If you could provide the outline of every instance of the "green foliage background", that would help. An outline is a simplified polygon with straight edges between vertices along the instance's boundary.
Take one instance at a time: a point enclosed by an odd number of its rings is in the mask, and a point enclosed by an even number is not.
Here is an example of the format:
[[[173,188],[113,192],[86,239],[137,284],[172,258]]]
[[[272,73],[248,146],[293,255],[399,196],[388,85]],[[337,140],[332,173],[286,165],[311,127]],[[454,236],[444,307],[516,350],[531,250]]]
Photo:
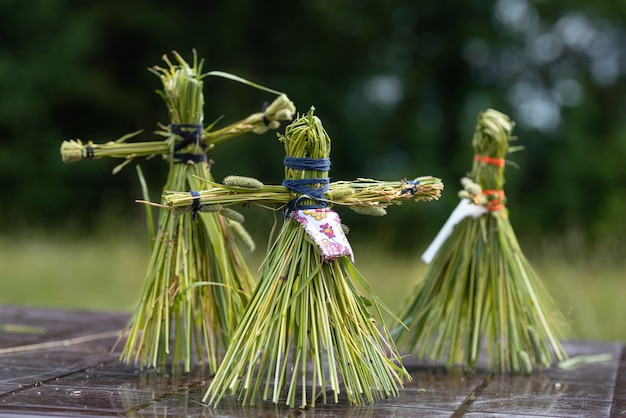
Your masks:
[[[144,210],[132,202],[141,194],[134,169],[128,167],[116,176],[109,175],[117,162],[104,160],[63,165],[58,152],[62,140],[75,137],[102,143],[143,127],[142,139],[150,140],[158,122],[167,122],[167,111],[155,93],[159,81],[145,69],[162,63],[161,56],[175,49],[189,59],[193,48],[206,59],[205,70],[226,70],[287,93],[301,112],[314,105],[333,141],[333,179],[368,177],[384,179],[433,175],[442,177],[447,187],[440,202],[392,209],[386,220],[373,220],[349,213],[341,214],[353,231],[375,236],[382,247],[405,248],[427,244],[457,203],[458,181],[471,166],[471,134],[477,114],[489,106],[511,115],[518,123],[515,131],[526,150],[510,156],[520,168],[508,167],[506,188],[513,225],[523,238],[561,234],[574,228],[592,242],[604,242],[623,255],[622,241],[626,236],[626,25],[626,3],[611,1],[579,1],[499,0],[494,2],[333,0],[284,1],[153,1],[0,0],[0,228],[6,232],[35,227],[54,229],[71,226],[89,232],[106,214],[141,221]],[[281,182],[283,150],[272,133],[259,137],[246,137],[218,147],[212,155],[216,179],[231,174],[252,175],[268,183]],[[224,115],[223,124],[258,110],[271,96],[215,77],[206,81],[207,122]],[[165,172],[163,161],[140,161],[157,197]]]

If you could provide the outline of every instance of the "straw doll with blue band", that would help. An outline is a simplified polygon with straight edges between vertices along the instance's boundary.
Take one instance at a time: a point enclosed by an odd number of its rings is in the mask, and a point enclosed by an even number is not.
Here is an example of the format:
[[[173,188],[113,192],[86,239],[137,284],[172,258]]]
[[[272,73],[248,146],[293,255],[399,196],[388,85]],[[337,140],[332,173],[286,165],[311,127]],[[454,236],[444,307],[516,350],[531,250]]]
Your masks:
[[[442,188],[441,180],[431,177],[390,182],[361,179],[351,182],[328,182],[330,139],[312,110],[287,126],[284,136],[279,136],[285,147],[285,180],[281,186],[266,186],[256,180],[231,176],[221,184],[210,182],[196,195],[172,192],[164,194],[164,203],[175,211],[208,210],[239,203],[278,204],[286,219],[268,251],[260,280],[223,360],[206,393],[205,401],[216,407],[227,394],[235,395],[245,405],[253,405],[259,397],[276,403],[283,402],[290,406],[310,407],[330,396],[337,403],[343,393],[348,403],[356,405],[371,403],[395,396],[408,375],[381,318],[381,309],[386,309],[353,264],[352,251],[344,233],[339,217],[329,206],[342,205],[381,216],[385,207],[411,199],[428,201],[438,198]]]
[[[151,232],[152,254],[141,299],[126,328],[128,335],[121,356],[124,362],[137,363],[141,366],[160,368],[170,361],[175,365],[182,364],[188,371],[194,363],[207,363],[211,372],[216,369],[253,289],[253,281],[235,240],[238,235],[249,241],[244,229],[225,212],[199,213],[197,217],[176,217],[168,210],[162,210],[159,215],[157,232]],[[291,102],[283,93],[261,113],[256,113],[223,129],[211,130],[212,126],[204,127],[204,113],[203,79],[209,75],[216,75],[252,84],[229,74],[215,72],[201,74],[202,62],[198,62],[195,52],[192,67],[175,52],[176,64],[164,57],[167,68],[155,67],[151,69],[161,80],[163,88],[159,93],[166,103],[169,111],[170,124],[157,134],[166,138],[162,141],[127,143],[136,133],[125,136],[117,141],[104,144],[83,143],[79,140],[65,141],[60,149],[65,162],[105,157],[123,158],[124,162],[118,166],[114,172],[137,157],[160,155],[168,162],[169,171],[164,190],[199,190],[203,185],[197,178],[211,178],[209,162],[206,153],[216,144],[248,132],[261,133],[278,127],[281,120],[290,120],[295,110]],[[148,225],[152,226],[151,212],[148,210]]]
[[[480,115],[473,138],[474,158],[471,173],[460,181],[465,188],[459,194],[461,201],[422,258],[431,264],[425,276],[407,302],[400,317],[407,327],[393,330],[399,346],[417,352],[418,359],[435,362],[445,357],[447,367],[459,366],[469,369],[476,369],[482,347],[486,346],[488,368],[497,373],[525,373],[544,368],[567,357],[559,341],[562,316],[521,250],[510,222],[503,189],[505,160],[506,154],[515,150],[509,147],[513,123],[506,115],[490,109]]]

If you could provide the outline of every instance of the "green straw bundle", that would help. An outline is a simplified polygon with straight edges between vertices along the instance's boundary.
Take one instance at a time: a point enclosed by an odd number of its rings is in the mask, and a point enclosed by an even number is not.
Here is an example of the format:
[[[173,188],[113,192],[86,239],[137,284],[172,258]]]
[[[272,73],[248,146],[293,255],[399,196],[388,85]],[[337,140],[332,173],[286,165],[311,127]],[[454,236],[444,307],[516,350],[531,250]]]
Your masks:
[[[461,181],[465,189],[458,194],[463,199],[442,231],[451,229],[449,236],[438,236],[441,247],[431,246],[424,255],[426,260],[435,254],[426,275],[406,304],[400,318],[409,328],[397,328],[394,332],[398,345],[416,353],[420,359],[434,362],[446,357],[447,367],[461,366],[470,370],[476,367],[482,347],[486,343],[487,367],[498,373],[529,373],[535,368],[540,369],[567,358],[558,338],[562,317],[520,248],[509,219],[503,190],[505,155],[515,149],[509,148],[513,123],[507,116],[494,110],[487,110],[479,116],[472,142],[475,153],[471,173]]]
[[[260,281],[233,336],[232,342],[206,393],[204,400],[216,407],[226,395],[234,395],[245,405],[254,405],[259,396],[276,404],[283,402],[289,406],[312,407],[320,398],[326,404],[327,391],[331,391],[334,402],[338,402],[340,393],[344,391],[349,404],[362,405],[398,395],[399,388],[409,376],[401,363],[400,357],[382,320],[381,309],[387,310],[355,267],[337,215],[326,206],[336,201],[354,201],[347,206],[358,207],[359,194],[364,199],[360,207],[384,207],[407,199],[430,200],[439,197],[442,186],[440,181],[431,177],[420,178],[420,182],[406,181],[384,183],[370,180],[336,183],[334,188],[326,190],[329,169],[330,139],[312,109],[286,128],[285,136],[279,136],[286,150],[284,186],[266,186],[253,179],[230,177],[225,180],[228,185],[212,184],[190,200],[180,193],[166,193],[163,200],[173,208],[189,208],[192,201],[191,211],[216,210],[225,205],[248,202],[277,205],[284,209],[285,220],[267,254]],[[323,236],[321,240],[314,235],[321,229]]]
[[[387,206],[395,204],[399,205],[403,201],[412,199],[417,202],[435,200],[439,198],[443,189],[443,184],[439,178],[428,176],[422,176],[412,180],[384,181],[360,178],[350,181],[338,181],[330,183],[328,190],[320,201],[327,204],[345,206],[359,213],[375,216],[385,215]],[[154,206],[172,208],[178,214],[192,211],[194,205],[202,204],[198,211],[216,211],[223,207],[241,203],[264,205],[274,204],[287,205],[293,198],[292,193],[288,187],[281,185],[265,185],[256,179],[237,176],[228,176],[222,184],[203,179],[203,189],[194,195],[188,192],[176,192],[170,191],[163,194],[163,204],[155,204],[150,202],[140,201]]]
[[[171,359],[174,365],[182,364],[187,371],[195,361],[202,363],[207,362],[211,371],[216,369],[253,289],[253,280],[234,240],[236,235],[246,231],[236,222],[218,213],[201,213],[195,218],[173,216],[170,210],[162,210],[159,215],[157,232],[152,234],[152,253],[142,296],[125,330],[128,336],[120,358],[127,363],[137,363],[143,367],[161,368]],[[117,170],[135,158],[142,156],[162,155],[169,165],[169,172],[164,190],[198,190],[201,186],[200,178],[211,178],[210,167],[205,154],[214,144],[247,132],[261,133],[278,127],[281,120],[290,120],[295,110],[288,98],[282,94],[262,113],[256,113],[225,128],[211,132],[203,127],[203,80],[208,74],[242,80],[227,74],[214,72],[201,74],[203,61],[198,62],[194,50],[194,60],[191,66],[175,52],[176,64],[164,57],[167,68],[155,67],[151,69],[161,80],[163,88],[159,93],[169,109],[170,124],[158,133],[166,138],[162,141],[131,144],[124,142],[137,133],[129,134],[116,141],[101,145],[71,141],[64,142],[61,151],[64,161],[69,162],[85,158],[113,157],[126,159]]]

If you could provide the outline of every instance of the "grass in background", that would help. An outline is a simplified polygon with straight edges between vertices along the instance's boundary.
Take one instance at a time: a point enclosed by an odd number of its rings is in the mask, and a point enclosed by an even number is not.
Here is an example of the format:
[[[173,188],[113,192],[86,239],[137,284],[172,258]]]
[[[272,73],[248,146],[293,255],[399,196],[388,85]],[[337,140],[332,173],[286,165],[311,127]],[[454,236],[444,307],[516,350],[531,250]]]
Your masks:
[[[624,243],[617,239],[612,242],[605,242],[590,246],[581,232],[571,228],[563,237],[546,237],[535,241],[536,245],[531,250],[531,260],[553,296],[562,306],[570,321],[569,336],[573,338],[626,341],[626,304],[624,300],[626,293],[626,260]]]
[[[115,236],[110,232],[100,232],[90,238],[75,238],[61,234],[49,235],[38,232],[31,232],[17,236],[0,236],[0,304],[95,310],[131,311],[135,306],[140,296],[149,259],[150,251],[146,233],[129,234],[126,230],[124,235]]]
[[[150,253],[145,231],[108,227],[88,238],[78,238],[57,234],[32,233],[15,236],[0,236],[0,304],[95,310],[132,311],[140,297]],[[547,239],[532,246],[522,242],[522,248],[553,296],[568,315],[570,325],[567,337],[574,339],[615,340],[626,341],[626,304],[623,299],[626,294],[626,260],[617,254],[614,246],[611,250],[602,245],[589,250],[582,238],[574,232],[561,239]],[[421,252],[417,251],[410,256],[378,251],[371,244],[353,243],[356,265],[385,303],[396,313],[427,268],[420,258]],[[259,238],[257,251],[248,257],[250,268],[255,274],[264,254],[264,238]],[[108,231],[124,232],[115,236]]]

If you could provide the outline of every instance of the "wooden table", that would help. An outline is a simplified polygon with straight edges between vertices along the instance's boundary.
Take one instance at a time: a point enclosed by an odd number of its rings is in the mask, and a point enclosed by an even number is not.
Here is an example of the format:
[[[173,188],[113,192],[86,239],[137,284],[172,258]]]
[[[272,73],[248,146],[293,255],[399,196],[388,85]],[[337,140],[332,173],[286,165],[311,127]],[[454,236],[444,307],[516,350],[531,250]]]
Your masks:
[[[482,373],[472,374],[448,373],[439,368],[427,367],[408,360],[405,364],[413,378],[401,392],[400,396],[384,403],[361,407],[352,407],[340,404],[321,405],[304,411],[262,403],[253,408],[242,408],[232,399],[224,399],[217,410],[203,406],[201,400],[210,378],[197,369],[187,374],[170,374],[162,376],[125,366],[118,361],[119,347],[111,352],[120,330],[128,320],[128,314],[50,310],[21,307],[0,307],[0,417],[83,416],[134,416],[163,417],[176,416],[229,417],[417,417],[421,416],[448,417],[593,417],[626,416],[626,352],[622,343],[604,342],[574,342],[565,344],[570,356],[610,353],[613,359],[564,370],[555,368],[530,376],[490,376]]]

